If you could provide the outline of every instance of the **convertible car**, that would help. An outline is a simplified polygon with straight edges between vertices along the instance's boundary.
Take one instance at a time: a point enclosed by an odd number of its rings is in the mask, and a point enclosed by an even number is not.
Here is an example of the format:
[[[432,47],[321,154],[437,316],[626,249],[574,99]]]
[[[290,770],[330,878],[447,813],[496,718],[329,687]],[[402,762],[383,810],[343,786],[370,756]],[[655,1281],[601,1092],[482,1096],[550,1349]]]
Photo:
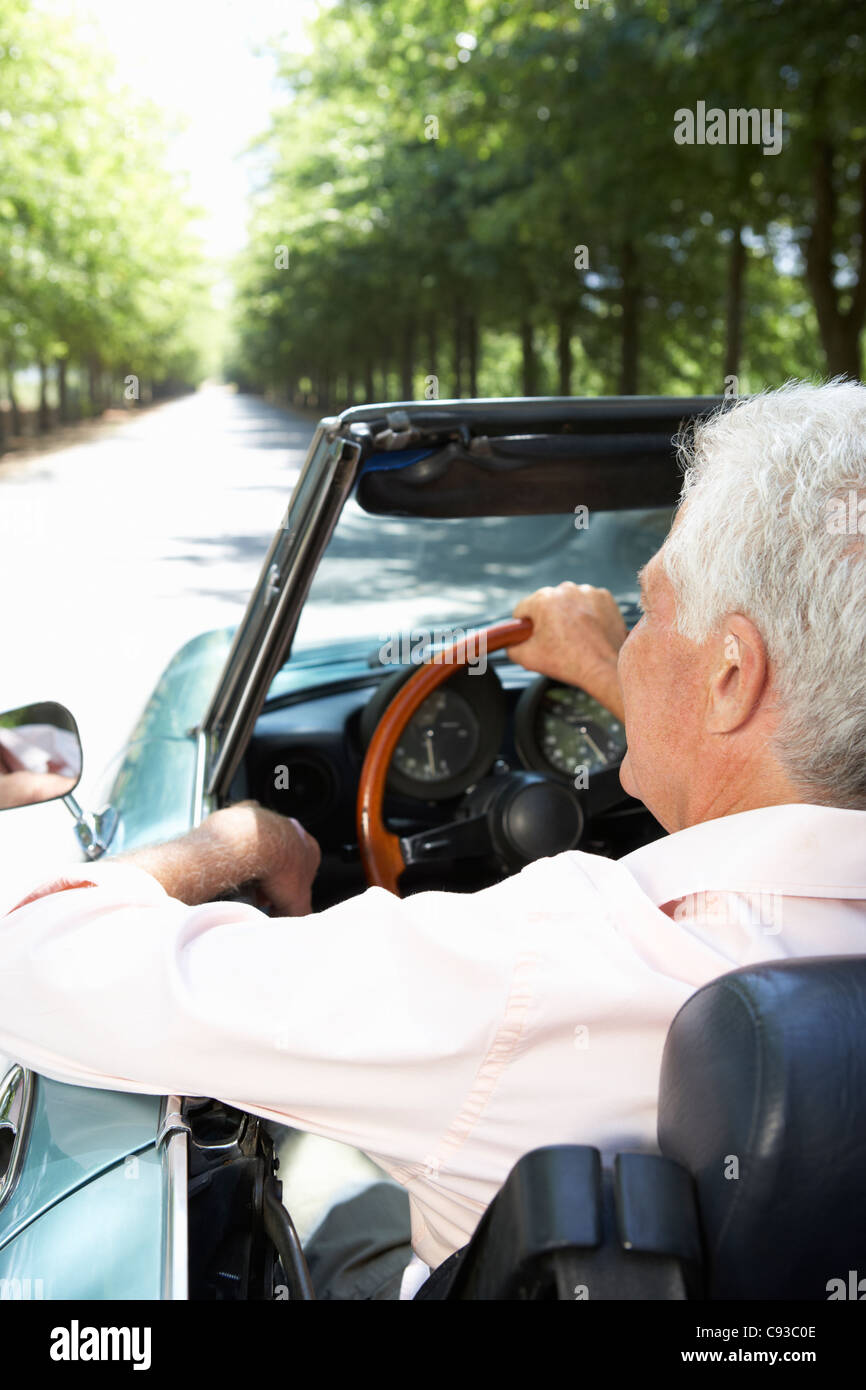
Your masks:
[[[626,731],[587,693],[526,672],[506,654],[530,629],[509,617],[519,597],[566,578],[608,587],[630,625],[637,619],[636,572],[661,545],[681,486],[673,438],[681,426],[719,404],[713,398],[530,399],[371,404],[320,422],[240,626],[195,637],[169,663],[107,784],[105,809],[91,816],[65,791],[83,856],[113,855],[182,834],[217,808],[248,797],[302,821],[323,847],[313,906],[321,910],[375,883],[402,895],[433,887],[473,892],[546,855],[577,847],[617,858],[665,832],[618,782]],[[862,1094],[866,961],[835,958],[752,966],[723,977],[692,995],[670,1028],[659,1097],[659,1154],[621,1154],[609,1170],[592,1146],[561,1146],[529,1152],[518,1162],[467,1246],[432,1274],[417,1298],[549,1300],[602,1299],[827,1299],[828,1279],[866,1259],[862,1170],[866,1132]],[[0,1083],[0,1288],[5,1298],[265,1300],[314,1296],[289,1198],[304,1191],[292,1144],[255,1117],[206,1098],[153,1098],[60,1085],[14,1064]],[[21,772],[48,773],[45,728],[75,732],[69,712],[43,705],[0,720]],[[737,1183],[717,1171],[719,1152],[739,1157]],[[851,1103],[844,1115],[834,1101],[842,1077]]]

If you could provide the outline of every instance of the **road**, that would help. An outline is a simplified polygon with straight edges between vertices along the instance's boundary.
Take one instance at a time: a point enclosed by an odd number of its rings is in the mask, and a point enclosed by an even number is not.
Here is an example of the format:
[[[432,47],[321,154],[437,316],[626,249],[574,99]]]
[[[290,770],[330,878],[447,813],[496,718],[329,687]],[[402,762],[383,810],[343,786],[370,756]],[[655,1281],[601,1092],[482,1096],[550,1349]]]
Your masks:
[[[214,385],[186,398],[148,410],[116,425],[87,427],[75,441],[57,449],[50,440],[23,455],[0,456],[0,552],[3,658],[0,668],[0,711],[43,698],[67,704],[78,720],[86,761],[78,799],[90,810],[105,767],[124,743],[160,674],[175,651],[194,634],[239,621],[313,434],[314,422]],[[59,803],[0,813],[0,903],[34,872],[78,858],[69,812]]]

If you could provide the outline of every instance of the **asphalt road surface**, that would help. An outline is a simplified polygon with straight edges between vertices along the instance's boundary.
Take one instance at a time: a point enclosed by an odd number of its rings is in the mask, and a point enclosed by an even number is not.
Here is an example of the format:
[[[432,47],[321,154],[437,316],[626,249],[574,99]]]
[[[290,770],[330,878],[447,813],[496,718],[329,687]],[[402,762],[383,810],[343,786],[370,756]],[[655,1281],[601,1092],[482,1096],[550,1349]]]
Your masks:
[[[2,658],[0,662],[0,712],[36,700],[55,699],[70,707],[78,722],[84,748],[84,773],[77,796],[84,808],[93,809],[105,768],[123,746],[166,663],[186,640],[201,632],[239,621],[307,450],[315,422],[221,387],[208,387],[189,397],[148,410],[127,420],[88,427],[60,448],[49,438],[26,453],[0,456],[0,571],[2,575]],[[79,858],[69,811],[57,803],[0,813],[0,904],[33,874]]]

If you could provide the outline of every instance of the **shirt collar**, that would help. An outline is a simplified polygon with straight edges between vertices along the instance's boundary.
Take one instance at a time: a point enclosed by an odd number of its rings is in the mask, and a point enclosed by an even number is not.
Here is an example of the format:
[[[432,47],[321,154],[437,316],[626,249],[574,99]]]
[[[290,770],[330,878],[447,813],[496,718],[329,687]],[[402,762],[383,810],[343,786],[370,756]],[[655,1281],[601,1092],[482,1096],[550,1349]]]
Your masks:
[[[671,834],[628,854],[619,860],[656,906],[702,891],[756,893],[772,891],[784,896],[866,900],[866,811],[802,804],[787,804],[755,809],[700,823]]]

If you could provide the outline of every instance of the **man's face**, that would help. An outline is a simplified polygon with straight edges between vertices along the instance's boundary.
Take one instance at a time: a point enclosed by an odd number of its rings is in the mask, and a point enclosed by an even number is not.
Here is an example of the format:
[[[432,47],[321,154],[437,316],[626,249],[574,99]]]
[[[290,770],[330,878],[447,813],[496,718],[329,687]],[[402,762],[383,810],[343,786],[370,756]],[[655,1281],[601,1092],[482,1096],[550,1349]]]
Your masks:
[[[628,750],[620,771],[623,788],[642,801],[666,829],[673,832],[688,823],[686,808],[691,784],[700,774],[707,653],[677,633],[674,591],[665,573],[661,550],[639,574],[644,613],[620,650],[618,668],[625,709]]]

